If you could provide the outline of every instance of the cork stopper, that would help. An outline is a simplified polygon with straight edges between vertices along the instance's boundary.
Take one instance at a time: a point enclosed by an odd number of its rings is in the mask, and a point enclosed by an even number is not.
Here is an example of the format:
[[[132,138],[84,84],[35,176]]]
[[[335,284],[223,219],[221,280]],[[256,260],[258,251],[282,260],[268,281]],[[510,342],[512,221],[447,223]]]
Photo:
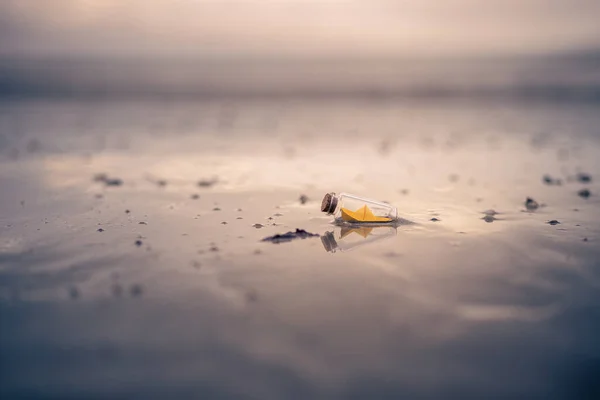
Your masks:
[[[324,197],[322,201],[321,207],[321,211],[326,213],[328,214],[332,214],[334,213],[338,203],[338,199],[335,197],[335,193],[327,193]]]

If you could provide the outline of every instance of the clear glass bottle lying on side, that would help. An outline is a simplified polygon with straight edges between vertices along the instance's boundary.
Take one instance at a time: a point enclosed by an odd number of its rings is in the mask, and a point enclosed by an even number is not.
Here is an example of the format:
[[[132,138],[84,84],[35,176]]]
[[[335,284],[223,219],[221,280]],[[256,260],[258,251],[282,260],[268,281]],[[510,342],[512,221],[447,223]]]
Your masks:
[[[336,193],[327,193],[322,200],[321,211],[334,216],[335,220],[339,222],[358,223],[390,223],[398,220],[398,215],[397,208],[389,204],[358,196],[346,193],[334,194]]]

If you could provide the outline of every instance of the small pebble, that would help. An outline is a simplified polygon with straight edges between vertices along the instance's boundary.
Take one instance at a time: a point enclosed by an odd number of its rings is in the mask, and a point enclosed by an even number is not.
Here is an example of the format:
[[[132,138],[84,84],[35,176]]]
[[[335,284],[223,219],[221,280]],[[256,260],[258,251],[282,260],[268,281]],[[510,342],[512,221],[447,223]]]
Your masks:
[[[585,242],[589,241],[588,240],[588,238],[586,237],[582,240]]]
[[[238,217],[235,219],[239,220],[243,219],[243,217]]]
[[[210,187],[216,184],[217,183],[217,179],[214,178],[209,180],[207,179],[203,179],[199,181],[198,181],[197,185],[200,187]]]
[[[129,208],[128,210],[127,208],[125,211],[126,214],[129,214],[130,212]]]
[[[147,225],[147,223],[143,221],[141,221],[137,224],[143,225]]]
[[[95,175],[94,174],[93,181],[103,183],[107,186],[120,186],[123,184],[123,180],[119,178],[112,178],[108,177],[108,175],[104,173],[100,173]]]
[[[533,211],[537,210],[540,206],[538,202],[533,199],[529,197],[528,196],[525,202],[525,206],[528,211]]]
[[[257,223],[253,225],[252,226],[258,229],[262,228],[265,226],[259,223]]]
[[[104,229],[102,228],[98,228],[97,231],[100,232],[104,232]]]
[[[143,242],[140,240],[136,240],[135,243],[135,245],[139,247],[142,246]]]
[[[304,205],[305,204],[309,201],[309,199],[307,195],[303,194],[299,197],[299,199],[300,203]]]
[[[201,197],[197,194],[192,194],[191,197],[191,199],[196,200],[200,198]]]
[[[493,215],[487,214],[489,215],[486,215],[482,218],[485,222],[490,223],[494,222],[496,219]]]
[[[222,222],[220,223],[224,225],[228,224],[226,221],[224,221]]]
[[[441,221],[441,220],[435,217],[433,218],[432,218],[429,220],[433,222],[437,222]]]
[[[590,190],[586,189],[582,189],[578,191],[578,195],[583,198],[589,198],[591,194]]]
[[[220,211],[222,210],[218,207],[213,208],[213,211]]]
[[[576,175],[576,179],[581,183],[590,183],[592,179],[590,174],[585,173],[579,173]]]
[[[551,225],[556,225],[561,223],[557,220],[551,220],[547,222],[547,223]]]
[[[554,178],[547,174],[545,175],[544,175],[542,179],[545,184],[550,185],[555,185],[559,186],[562,185],[562,180],[560,179]]]

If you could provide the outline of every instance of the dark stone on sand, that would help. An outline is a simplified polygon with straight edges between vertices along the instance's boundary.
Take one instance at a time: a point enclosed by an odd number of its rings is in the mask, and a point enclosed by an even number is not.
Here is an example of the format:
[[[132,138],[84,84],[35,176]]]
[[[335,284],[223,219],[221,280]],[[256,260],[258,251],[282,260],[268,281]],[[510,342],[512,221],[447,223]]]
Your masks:
[[[222,222],[220,223],[224,225],[228,224],[226,221],[224,221]]]
[[[590,174],[579,172],[576,176],[577,181],[578,181],[581,183],[590,183],[592,179]]]
[[[197,194],[192,194],[191,197],[191,199],[196,200],[200,198],[201,197]]]
[[[157,186],[161,187],[165,187],[166,186],[168,182],[165,180],[160,180],[156,181]]]
[[[109,179],[108,179],[104,182],[106,186],[120,186],[124,183],[123,182],[121,179],[117,178],[111,178]]]
[[[588,238],[586,237],[582,240],[585,242],[589,241],[588,240]]]
[[[130,212],[129,208],[128,210],[127,208],[125,211],[126,214],[129,214]]]
[[[143,225],[147,225],[147,223],[143,221],[141,221],[137,224]]]
[[[562,180],[557,178],[554,178],[547,174],[545,175],[544,175],[542,179],[545,184],[550,185],[555,185],[559,186],[562,185]]]
[[[257,223],[253,225],[252,226],[258,229],[259,229],[264,227],[264,225]]]
[[[218,207],[213,208],[213,211],[220,211],[222,210]]]
[[[107,174],[103,173],[99,173],[99,174],[94,175],[93,180],[96,182],[104,183],[107,186],[120,186],[123,184],[123,180],[119,178],[112,178],[107,175]]]
[[[218,247],[213,245],[213,247],[212,245],[209,249],[209,251],[214,252],[218,252],[219,250],[219,248]]]
[[[239,220],[243,219],[243,217],[238,217],[235,219]]]
[[[302,194],[299,198],[300,203],[302,204],[306,204],[309,200],[308,196],[304,194]]]
[[[433,222],[437,222],[441,221],[441,220],[435,217],[434,217],[429,220]]]
[[[490,223],[494,222],[497,219],[491,214],[487,214],[482,218],[485,222]]]
[[[547,222],[547,223],[551,225],[556,225],[561,223],[557,220],[551,220]]]
[[[143,242],[140,240],[136,240],[134,243],[135,245],[139,247],[142,246]]]
[[[296,229],[295,232],[290,231],[283,234],[278,234],[271,236],[262,239],[263,242],[269,242],[277,244],[284,242],[288,242],[297,239],[304,239],[312,237],[318,237],[319,235],[308,232],[302,229]]]
[[[409,194],[409,190],[407,189],[401,189],[400,192],[402,195],[407,195]]]
[[[99,228],[98,227],[97,232],[104,232],[104,229],[103,228]]]
[[[200,187],[206,188],[211,187],[217,183],[219,181],[215,178],[211,179],[202,179],[196,184]]]
[[[537,210],[540,206],[538,202],[533,199],[529,197],[528,196],[525,202],[525,206],[528,211],[533,211]]]
[[[590,190],[588,189],[582,189],[578,191],[578,195],[583,198],[589,198],[591,194]]]

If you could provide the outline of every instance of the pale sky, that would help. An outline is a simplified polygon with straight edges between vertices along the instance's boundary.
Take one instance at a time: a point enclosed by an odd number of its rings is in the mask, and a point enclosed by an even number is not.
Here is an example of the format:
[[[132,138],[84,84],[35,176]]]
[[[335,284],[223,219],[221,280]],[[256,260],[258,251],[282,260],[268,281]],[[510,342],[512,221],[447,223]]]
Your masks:
[[[319,56],[326,55],[363,56],[497,54],[534,54],[600,48],[600,1],[595,0],[236,0],[0,0],[0,55],[165,55],[180,56],[227,55],[296,55]]]

